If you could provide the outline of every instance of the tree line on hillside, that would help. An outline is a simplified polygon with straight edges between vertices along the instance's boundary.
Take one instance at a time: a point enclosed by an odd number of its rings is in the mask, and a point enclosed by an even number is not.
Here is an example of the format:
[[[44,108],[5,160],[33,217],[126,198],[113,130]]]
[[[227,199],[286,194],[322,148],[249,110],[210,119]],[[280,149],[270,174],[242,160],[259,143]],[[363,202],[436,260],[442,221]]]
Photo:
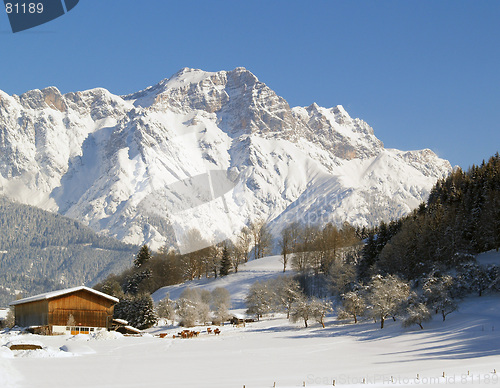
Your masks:
[[[267,224],[261,220],[257,220],[242,229],[235,242],[229,240],[195,251],[183,254],[171,249],[163,249],[154,254],[145,244],[139,251],[132,267],[118,274],[111,274],[103,281],[95,285],[94,288],[119,298],[121,303],[115,309],[115,317],[137,322],[135,315],[151,315],[152,307],[151,294],[162,287],[200,278],[215,278],[237,272],[240,265],[251,258],[256,260],[269,254],[272,249],[272,239]],[[282,253],[283,273],[290,266],[304,274],[300,281],[308,288],[315,287],[319,282],[315,279],[328,276],[334,257],[342,252],[342,249],[358,241],[356,229],[346,224],[341,229],[329,224],[323,228],[315,227],[302,227],[298,224],[292,224],[283,230],[277,243]],[[194,244],[199,244],[202,237],[198,230],[190,230],[188,236]]]
[[[258,259],[270,253],[272,248],[272,239],[265,222],[259,220],[243,228],[234,243],[228,240],[185,254],[181,254],[173,249],[162,249],[154,254],[145,244],[140,250],[132,267],[118,274],[111,274],[95,287],[113,295],[151,293],[162,287],[202,278],[215,278],[237,272],[240,265],[247,262],[251,258]],[[346,224],[342,229],[329,224],[322,228],[309,226],[303,227],[294,223],[284,229],[278,242],[282,254],[283,272],[290,267],[305,273],[310,270],[317,275],[327,273],[335,257],[345,248],[359,242],[356,229]],[[200,232],[194,229],[188,232],[190,237],[194,242],[202,239]]]
[[[442,271],[471,261],[471,255],[490,250],[500,248],[500,157],[497,152],[487,163],[483,162],[480,166],[473,166],[467,173],[458,168],[453,171],[450,176],[437,182],[430,194],[428,201],[403,219],[389,224],[381,223],[379,227],[369,232],[363,255],[363,262],[360,266],[362,278],[379,273],[397,274],[406,279],[416,279],[434,271]]]

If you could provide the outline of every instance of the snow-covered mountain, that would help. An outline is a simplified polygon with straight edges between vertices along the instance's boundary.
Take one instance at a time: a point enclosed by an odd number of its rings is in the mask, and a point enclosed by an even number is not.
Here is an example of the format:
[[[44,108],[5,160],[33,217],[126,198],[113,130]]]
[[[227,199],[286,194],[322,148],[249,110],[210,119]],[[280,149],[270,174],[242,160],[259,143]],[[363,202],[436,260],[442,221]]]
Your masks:
[[[359,119],[352,119],[341,105],[329,109],[316,106],[290,108],[287,102],[244,68],[214,73],[185,68],[172,77],[142,91],[126,96],[117,96],[102,88],[62,95],[55,87],[30,91],[20,96],[10,96],[0,91],[0,193],[20,202],[38,206],[76,219],[99,231],[129,243],[139,244],[145,242],[156,248],[168,243],[185,243],[187,229],[196,228],[208,239],[222,239],[233,235],[250,219],[263,218],[270,222],[275,233],[288,221],[298,219],[305,223],[350,222],[361,226],[404,215],[426,198],[435,181],[452,171],[449,162],[439,158],[430,150],[404,152],[385,148],[368,124]]]

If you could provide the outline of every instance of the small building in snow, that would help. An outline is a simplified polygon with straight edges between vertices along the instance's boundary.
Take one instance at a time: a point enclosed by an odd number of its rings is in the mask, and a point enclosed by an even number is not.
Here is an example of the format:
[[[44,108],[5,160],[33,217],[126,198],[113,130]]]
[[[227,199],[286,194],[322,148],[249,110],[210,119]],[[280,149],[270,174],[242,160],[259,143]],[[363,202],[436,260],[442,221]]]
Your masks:
[[[14,307],[15,319],[15,324],[21,327],[30,327],[33,332],[45,334],[87,334],[101,330],[107,330],[111,325],[113,317],[114,305],[120,301],[116,298],[88,287],[83,286],[50,292],[15,301],[9,304]]]

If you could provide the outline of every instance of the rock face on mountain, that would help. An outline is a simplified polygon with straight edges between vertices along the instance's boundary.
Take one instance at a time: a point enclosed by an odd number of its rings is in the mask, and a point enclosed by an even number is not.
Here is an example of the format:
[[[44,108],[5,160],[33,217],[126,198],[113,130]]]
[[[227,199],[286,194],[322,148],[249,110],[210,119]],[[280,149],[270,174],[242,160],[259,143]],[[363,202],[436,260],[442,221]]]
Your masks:
[[[385,148],[368,124],[359,119],[352,119],[341,105],[328,109],[316,106],[290,108],[287,102],[244,68],[213,73],[187,68],[153,86],[129,96],[116,96],[101,88],[62,95],[55,87],[31,91],[19,96],[10,96],[0,91],[0,193],[12,199],[66,215],[128,243],[149,243],[154,249],[166,244],[183,244],[188,229],[198,228],[205,238],[215,240],[229,237],[251,219],[263,218],[269,221],[275,232],[293,219],[306,223],[349,222],[359,225],[367,225],[404,215],[426,198],[435,181],[451,172],[450,162],[440,159],[430,150],[404,152]]]

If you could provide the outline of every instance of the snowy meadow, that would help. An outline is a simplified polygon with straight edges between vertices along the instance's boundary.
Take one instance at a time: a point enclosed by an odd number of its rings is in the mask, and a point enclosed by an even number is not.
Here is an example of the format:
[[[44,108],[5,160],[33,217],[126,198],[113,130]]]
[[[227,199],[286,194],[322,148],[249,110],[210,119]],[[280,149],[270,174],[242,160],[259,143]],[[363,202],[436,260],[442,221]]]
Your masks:
[[[363,319],[357,324],[338,320],[333,315],[326,317],[325,328],[314,322],[306,329],[302,323],[291,323],[281,314],[264,316],[262,320],[239,327],[227,324],[220,327],[221,335],[207,334],[207,326],[200,326],[190,329],[201,332],[198,337],[190,339],[172,338],[183,329],[162,322],[139,337],[128,337],[112,332],[104,334],[48,337],[4,331],[0,336],[0,387],[7,387],[137,387],[211,387],[215,388],[236,387],[295,387],[368,386],[377,387],[402,386],[497,386],[500,369],[500,315],[497,296],[468,297],[460,305],[459,310],[449,315],[444,323],[438,314],[422,330],[417,326],[404,329],[399,321],[388,320],[383,330],[371,320]],[[244,297],[249,286],[256,280],[271,279],[283,273],[278,255],[246,263],[237,274],[213,280],[201,280],[161,289],[153,296],[157,302],[168,292],[175,299],[186,287],[210,289],[225,287],[231,292],[234,311],[242,313]],[[20,343],[39,344],[43,349],[11,351],[8,346]],[[497,261],[499,256],[489,253],[483,259]]]

